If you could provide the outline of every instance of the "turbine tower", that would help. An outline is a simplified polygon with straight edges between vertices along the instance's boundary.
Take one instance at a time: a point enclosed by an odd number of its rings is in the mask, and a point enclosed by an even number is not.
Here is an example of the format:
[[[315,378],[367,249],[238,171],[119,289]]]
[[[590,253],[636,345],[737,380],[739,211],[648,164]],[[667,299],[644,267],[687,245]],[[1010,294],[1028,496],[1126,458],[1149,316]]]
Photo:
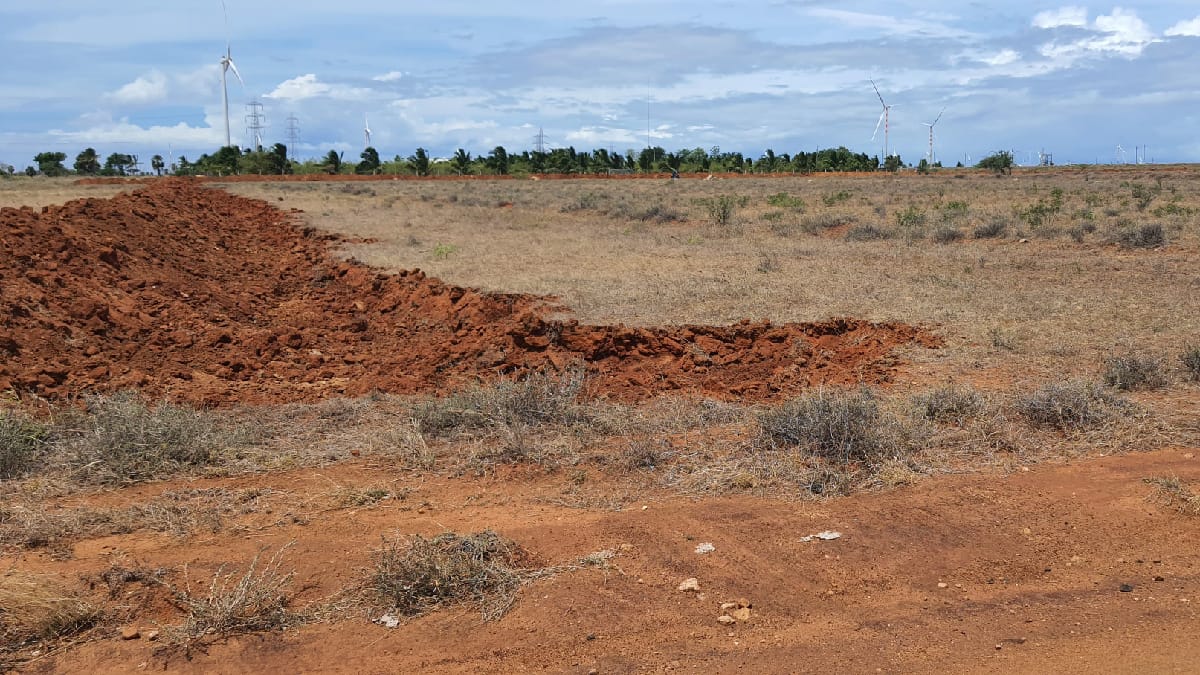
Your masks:
[[[368,118],[366,114],[364,114],[364,136],[365,142],[364,149],[371,147],[371,135],[372,133],[369,124]]]
[[[884,100],[875,83],[871,80],[872,85],[882,106],[882,111],[871,139],[874,142],[881,124],[883,126],[885,134],[884,143],[884,162],[889,156],[890,111],[893,106],[887,104]]]
[[[944,107],[932,123],[921,123],[929,128],[929,147],[927,160],[929,165],[934,165],[934,128],[945,111]]]
[[[229,114],[229,103],[227,87],[227,72],[231,69],[244,88],[244,82],[235,64],[232,59],[231,54],[227,13],[224,0],[222,0],[222,7],[225,18],[226,31],[227,35],[227,46],[226,53],[220,58],[224,117],[225,127],[225,136],[226,140],[225,147],[231,146],[231,140]]]

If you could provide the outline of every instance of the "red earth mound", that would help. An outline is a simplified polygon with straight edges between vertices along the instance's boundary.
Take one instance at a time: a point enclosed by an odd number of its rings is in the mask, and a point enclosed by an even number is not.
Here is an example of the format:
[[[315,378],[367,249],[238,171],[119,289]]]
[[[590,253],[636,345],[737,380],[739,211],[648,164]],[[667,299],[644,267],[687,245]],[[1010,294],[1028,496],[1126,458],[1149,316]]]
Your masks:
[[[39,210],[0,208],[0,388],[51,397],[135,387],[171,399],[213,404],[308,401],[375,390],[397,393],[439,391],[472,381],[585,364],[599,392],[627,401],[675,389],[724,398],[770,399],[819,383],[886,383],[898,365],[893,349],[904,342],[936,347],[939,339],[916,327],[841,319],[809,324],[739,323],[728,327],[694,326],[651,328],[588,325],[551,318],[564,310],[547,297],[484,292],[447,285],[418,271],[383,274],[356,263],[338,261],[329,249],[329,237],[301,227],[297,214],[181,179],[168,179],[111,199],[85,199]]]

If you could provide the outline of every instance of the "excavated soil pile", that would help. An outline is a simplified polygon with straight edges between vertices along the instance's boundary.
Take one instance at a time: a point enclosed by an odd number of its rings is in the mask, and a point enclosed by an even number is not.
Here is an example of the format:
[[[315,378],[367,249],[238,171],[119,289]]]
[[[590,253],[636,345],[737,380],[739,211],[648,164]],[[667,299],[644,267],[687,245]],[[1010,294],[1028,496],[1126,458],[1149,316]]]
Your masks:
[[[897,365],[893,348],[909,341],[935,347],[937,339],[917,328],[841,319],[811,324],[740,323],[727,327],[693,326],[650,328],[587,325],[551,319],[564,309],[539,296],[488,293],[448,285],[416,271],[385,275],[356,263],[339,261],[329,252],[328,237],[300,227],[296,213],[173,178],[109,199],[85,199],[39,210],[0,208],[0,392],[12,389],[54,398],[130,387],[178,400],[215,404],[308,401],[375,390],[403,393],[445,390],[469,381],[586,364],[598,391],[627,401],[671,390],[691,390],[718,397],[763,400],[816,383],[887,382]]]

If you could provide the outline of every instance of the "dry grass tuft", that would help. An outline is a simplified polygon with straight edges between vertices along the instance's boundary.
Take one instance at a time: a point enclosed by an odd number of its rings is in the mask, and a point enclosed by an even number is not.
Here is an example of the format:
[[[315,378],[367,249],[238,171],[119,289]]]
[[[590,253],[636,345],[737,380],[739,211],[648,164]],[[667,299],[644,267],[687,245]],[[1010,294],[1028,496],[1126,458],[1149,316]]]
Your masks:
[[[218,569],[204,595],[193,594],[188,580],[183,589],[173,589],[174,603],[186,613],[184,624],[164,629],[164,635],[170,644],[187,649],[199,647],[217,640],[234,635],[283,629],[305,623],[306,616],[289,608],[292,600],[291,588],[294,572],[282,573],[280,569],[283,553],[289,548],[290,543],[272,555],[260,569],[261,552],[253,559],[245,572],[239,576],[234,572],[226,573],[224,566]]]
[[[417,428],[421,433],[436,436],[447,436],[461,431],[485,428],[497,429],[552,424],[571,424],[585,419],[587,410],[577,402],[585,383],[585,375],[582,370],[573,370],[560,373],[537,373],[518,381],[502,381],[460,392],[445,398],[428,401],[417,406],[413,413]]]
[[[63,588],[60,581],[48,576],[11,571],[0,577],[0,658],[30,644],[57,641],[79,634],[96,626],[103,617],[102,611],[84,598]]]
[[[0,409],[0,479],[10,479],[24,475],[35,466],[39,452],[45,449],[50,432],[49,428],[15,411]]]
[[[1187,485],[1176,476],[1161,476],[1143,479],[1146,483],[1154,486],[1155,490],[1148,498],[1149,501],[1174,508],[1180,513],[1185,515],[1196,516],[1200,515],[1200,495],[1196,495]]]
[[[956,385],[949,385],[935,390],[915,395],[913,401],[920,415],[931,422],[947,423],[962,426],[970,419],[979,415],[985,409],[985,402],[981,394],[972,388]]]
[[[1200,381],[1200,345],[1187,347],[1178,357],[1184,370],[1185,377],[1192,381]]]
[[[384,541],[383,547],[373,554],[375,565],[367,584],[370,593],[388,612],[407,617],[420,616],[440,606],[465,602],[477,605],[485,621],[495,620],[503,616],[511,607],[522,581],[522,572],[519,566],[527,557],[521,548],[490,530],[469,535],[447,532],[428,539],[416,534],[404,542]]]
[[[838,463],[874,462],[891,449],[885,426],[892,422],[882,414],[875,394],[864,388],[853,392],[821,389],[801,396],[763,413],[759,416],[760,438],[764,444],[774,448],[789,447],[805,450],[816,456]]]

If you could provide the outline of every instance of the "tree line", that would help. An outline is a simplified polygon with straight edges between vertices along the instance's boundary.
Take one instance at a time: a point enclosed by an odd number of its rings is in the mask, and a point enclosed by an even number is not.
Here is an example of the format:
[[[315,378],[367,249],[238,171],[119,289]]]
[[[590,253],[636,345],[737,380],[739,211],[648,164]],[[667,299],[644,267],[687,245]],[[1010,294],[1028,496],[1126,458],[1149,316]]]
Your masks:
[[[164,175],[226,175],[352,174],[367,175],[378,174],[424,176],[455,175],[491,175],[645,173],[793,173],[897,171],[906,166],[897,154],[883,160],[842,147],[777,154],[771,148],[755,159],[738,152],[723,152],[719,147],[668,151],[660,146],[620,153],[603,148],[581,151],[571,147],[514,153],[499,145],[485,155],[473,155],[461,147],[450,158],[433,159],[425,148],[417,148],[412,155],[383,160],[375,147],[364,148],[357,161],[346,161],[343,153],[332,150],[320,158],[298,161],[289,158],[288,148],[281,143],[270,147],[245,150],[236,146],[224,147],[211,154],[204,153],[194,161],[182,155],[169,167],[160,154],[152,157],[147,172],[135,156],[113,152],[101,163],[99,154],[90,146],[77,155],[71,168],[66,166],[66,152],[41,152],[33,158],[36,165],[26,168],[27,175],[65,176],[70,175],[97,176]],[[978,168],[993,168],[1001,152],[977,163]],[[922,172],[941,166],[922,159],[916,168]],[[1007,163],[1011,167],[1011,155],[1006,155]]]

